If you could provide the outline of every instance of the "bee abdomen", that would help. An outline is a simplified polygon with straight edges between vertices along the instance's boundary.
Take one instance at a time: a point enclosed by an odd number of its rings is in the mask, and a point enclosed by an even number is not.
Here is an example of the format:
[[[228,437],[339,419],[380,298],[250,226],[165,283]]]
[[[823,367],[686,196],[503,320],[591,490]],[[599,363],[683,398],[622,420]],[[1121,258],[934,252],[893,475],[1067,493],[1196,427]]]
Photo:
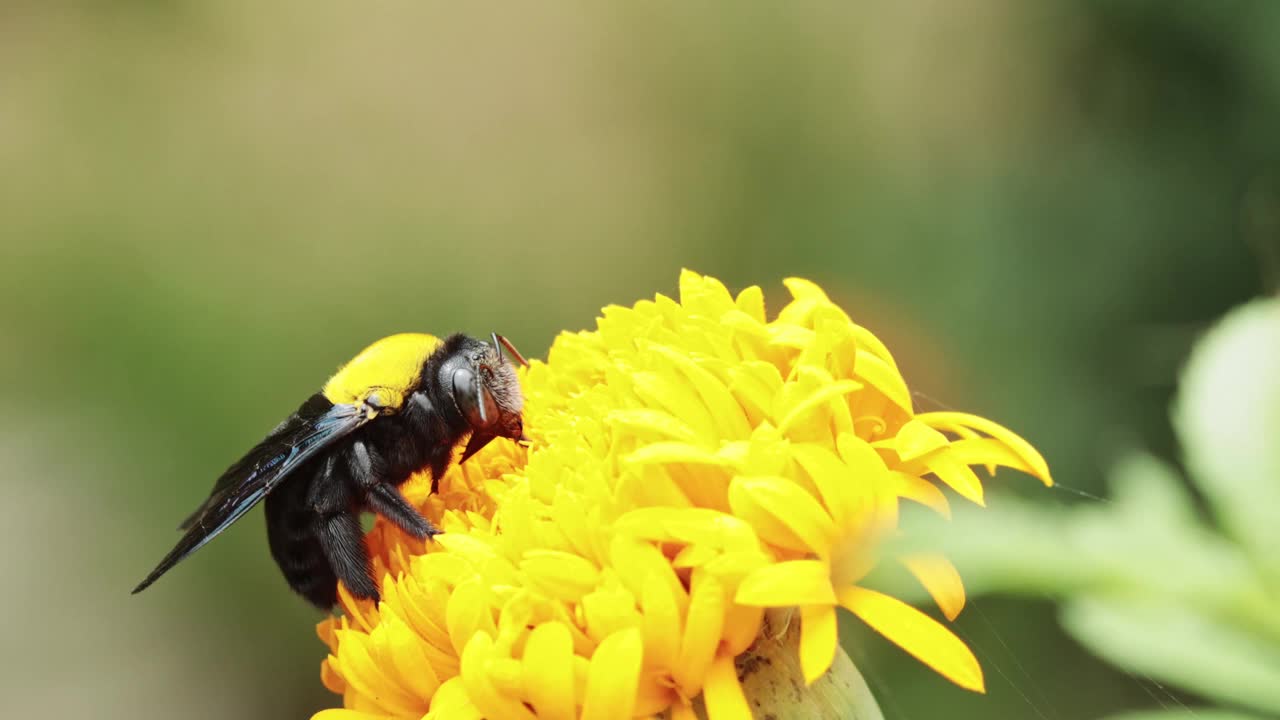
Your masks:
[[[314,605],[323,609],[331,608],[337,600],[337,577],[314,533],[316,515],[306,504],[305,497],[310,478],[305,475],[299,475],[285,481],[282,486],[265,499],[265,510],[270,551],[290,587]]]

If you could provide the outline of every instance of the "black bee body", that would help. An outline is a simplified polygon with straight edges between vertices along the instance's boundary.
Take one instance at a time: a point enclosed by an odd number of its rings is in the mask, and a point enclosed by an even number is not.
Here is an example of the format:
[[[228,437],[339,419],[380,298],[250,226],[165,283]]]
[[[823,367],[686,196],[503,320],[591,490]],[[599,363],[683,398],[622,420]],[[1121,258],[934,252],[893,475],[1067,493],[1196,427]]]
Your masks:
[[[439,370],[429,362],[419,389],[410,395],[403,412],[357,430],[325,457],[308,462],[267,496],[264,503],[270,551],[292,589],[320,608],[331,607],[336,601],[336,580],[342,578],[357,597],[378,597],[378,589],[371,579],[359,516],[362,511],[379,512],[419,539],[433,535],[438,531],[395,491],[417,471],[430,470],[434,486],[446,470],[456,445],[473,429],[452,400],[445,396],[435,378]],[[300,408],[299,415],[330,404],[319,392]]]
[[[338,579],[357,597],[377,598],[359,517],[364,510],[378,513],[414,537],[426,539],[440,532],[402,496],[398,488],[415,473],[427,469],[433,478],[432,491],[452,460],[455,447],[470,434],[462,461],[497,437],[522,439],[521,400],[515,373],[504,359],[495,334],[493,346],[456,334],[438,345],[428,336],[392,336],[376,343],[356,358],[220,478],[210,498],[182,526],[187,535],[136,590],[144,589],[164,572],[208,541],[264,497],[270,550],[291,588],[321,609],[335,604]]]

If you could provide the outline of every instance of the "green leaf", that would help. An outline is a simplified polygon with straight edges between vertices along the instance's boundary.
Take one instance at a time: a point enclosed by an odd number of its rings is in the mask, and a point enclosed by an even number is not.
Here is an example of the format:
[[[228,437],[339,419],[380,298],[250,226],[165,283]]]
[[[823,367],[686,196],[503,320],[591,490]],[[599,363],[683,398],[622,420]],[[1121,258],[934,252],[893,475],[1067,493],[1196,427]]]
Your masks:
[[[1195,518],[1176,476],[1165,466],[1149,456],[1133,454],[1119,465],[1113,479],[1114,503],[1084,503],[1064,512],[993,492],[987,509],[957,506],[950,522],[939,521],[927,513],[903,513],[903,536],[887,549],[887,553],[942,552],[955,563],[971,593],[1002,592],[1061,595],[1080,594],[1125,597],[1144,595],[1186,603],[1246,621],[1280,641],[1280,619],[1273,610],[1274,602],[1257,579],[1256,568],[1235,545],[1210,531]],[[894,592],[916,599],[914,580],[876,577]],[[1171,572],[1171,559],[1176,559],[1176,572]]]
[[[1155,456],[1135,451],[1122,456],[1108,474],[1115,507],[1135,519],[1140,519],[1145,525],[1184,527],[1198,524],[1193,502],[1176,469]]]
[[[1168,710],[1132,712],[1109,716],[1103,720],[1266,720],[1258,716],[1245,714],[1236,712],[1210,709],[1172,709]]]
[[[1262,642],[1252,633],[1219,623],[1190,609],[1155,600],[1094,600],[1073,600],[1063,609],[1063,624],[1072,635],[1098,655],[1119,666],[1232,705],[1241,705],[1267,712],[1280,713],[1280,648]]]
[[[1230,313],[1198,344],[1187,364],[1174,419],[1189,467],[1223,525],[1247,550],[1275,587],[1280,587],[1280,521],[1276,521],[1280,506],[1280,299],[1257,300]]]
[[[1070,514],[1006,495],[994,495],[987,509],[958,504],[949,523],[929,513],[908,508],[901,517],[902,534],[890,540],[885,549],[886,555],[900,555],[923,552],[941,552],[956,564],[969,591],[978,594],[989,592],[1011,592],[1032,594],[1073,592],[1094,585],[1101,573],[1097,562],[1091,557],[1082,556],[1065,542]],[[918,582],[905,573],[898,577],[876,577],[895,596],[925,599]]]

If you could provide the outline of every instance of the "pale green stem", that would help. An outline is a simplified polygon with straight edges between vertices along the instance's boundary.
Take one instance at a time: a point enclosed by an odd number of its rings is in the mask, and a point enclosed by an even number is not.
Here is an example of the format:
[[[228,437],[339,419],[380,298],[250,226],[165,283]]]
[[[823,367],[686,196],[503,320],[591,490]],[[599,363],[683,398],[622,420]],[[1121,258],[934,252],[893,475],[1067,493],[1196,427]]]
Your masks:
[[[864,679],[843,649],[838,648],[831,669],[812,684],[806,686],[799,661],[799,622],[790,621],[787,614],[769,613],[760,638],[736,660],[739,679],[755,720],[883,720],[883,715]],[[696,708],[699,718],[706,718],[700,702]]]

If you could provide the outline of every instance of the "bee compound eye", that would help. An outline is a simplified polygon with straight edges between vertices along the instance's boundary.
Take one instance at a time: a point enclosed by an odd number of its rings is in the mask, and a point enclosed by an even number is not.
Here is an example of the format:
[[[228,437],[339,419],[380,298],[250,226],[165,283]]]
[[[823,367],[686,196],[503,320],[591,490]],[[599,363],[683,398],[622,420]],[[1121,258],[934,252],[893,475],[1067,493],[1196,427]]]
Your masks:
[[[464,368],[458,368],[452,374],[452,389],[455,402],[470,424],[477,425],[481,423],[480,410],[476,401],[476,377],[470,369]]]
[[[469,424],[476,428],[488,428],[496,421],[499,415],[498,409],[491,394],[470,368],[459,368],[454,370],[452,379],[454,399]]]

